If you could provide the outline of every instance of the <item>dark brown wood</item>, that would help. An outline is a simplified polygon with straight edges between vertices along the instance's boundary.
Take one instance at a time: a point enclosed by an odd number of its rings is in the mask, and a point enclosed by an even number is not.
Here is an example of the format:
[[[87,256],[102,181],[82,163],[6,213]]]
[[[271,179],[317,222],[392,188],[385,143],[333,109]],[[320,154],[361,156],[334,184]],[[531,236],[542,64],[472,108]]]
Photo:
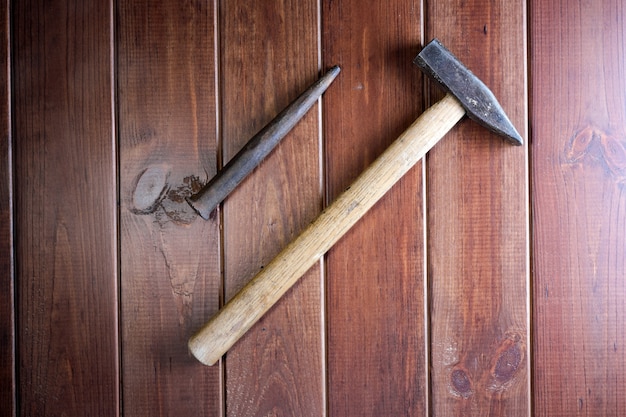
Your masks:
[[[514,147],[467,119],[438,144],[427,157],[428,267],[430,297],[429,310],[431,345],[431,416],[530,416],[529,351],[529,299],[527,175],[525,148]],[[526,117],[525,38],[525,0],[505,2],[465,1],[429,1],[425,31],[427,39],[437,37],[492,90],[521,134],[525,137]],[[442,93],[433,85],[431,92],[434,101]]]
[[[532,95],[533,145],[532,152],[534,279],[534,406],[536,416],[596,416],[619,415],[626,407],[623,389],[626,384],[626,303],[626,221],[624,184],[626,180],[626,86],[624,50],[626,44],[625,3],[618,0],[595,0],[584,3],[561,1],[548,2],[532,1],[530,19],[532,31]]]
[[[424,228],[422,167],[419,163],[374,206],[328,254],[326,264],[327,277],[328,369],[328,407],[330,416],[426,415],[428,401],[424,299]],[[327,196],[330,202],[401,133],[417,118],[422,107],[422,73],[412,63],[421,43],[420,3],[416,1],[386,1],[367,8],[359,1],[323,1],[322,46],[324,65],[342,65],[342,73],[334,88],[328,91],[324,100],[324,120]]]
[[[13,200],[12,144],[10,110],[10,49],[10,35],[9,0],[5,0],[0,8],[0,180],[0,405],[0,416],[5,417],[15,416],[16,412],[15,347],[14,277],[13,246]]]
[[[108,1],[92,2],[64,0],[60,1],[17,1],[12,3],[13,57],[12,71],[13,121],[15,140],[15,218],[18,309],[19,385],[19,411],[22,416],[49,415],[117,416],[119,409],[118,381],[119,375],[117,320],[117,207],[113,103],[112,44],[112,3]]]
[[[274,2],[221,1],[220,28],[221,50],[222,134],[225,163],[261,128],[302,91],[320,76],[318,49],[318,16],[317,1],[282,0]],[[320,266],[315,266],[288,293],[285,297],[230,350],[226,357],[226,413],[233,416],[272,415],[318,416],[324,413],[324,374],[322,280]],[[315,218],[321,207],[319,107],[315,106],[260,165],[224,202],[224,265],[226,298],[231,297],[309,223]]]
[[[221,387],[220,367],[207,368],[196,361],[187,351],[187,338],[218,308],[220,287],[219,220],[203,221],[184,199],[197,191],[216,171],[216,132],[215,41],[213,27],[215,8],[214,2],[197,2],[128,0],[117,2],[117,57],[120,160],[121,294],[123,411],[125,415],[216,416],[221,414]]]

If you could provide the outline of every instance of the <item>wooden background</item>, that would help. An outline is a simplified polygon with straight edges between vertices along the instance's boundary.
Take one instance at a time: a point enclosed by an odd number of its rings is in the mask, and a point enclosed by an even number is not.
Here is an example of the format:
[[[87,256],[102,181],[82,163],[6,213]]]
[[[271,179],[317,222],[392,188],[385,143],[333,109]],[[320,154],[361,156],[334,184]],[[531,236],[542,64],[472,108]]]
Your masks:
[[[503,2],[472,0],[273,0],[269,1],[129,0],[4,0],[0,9],[0,158],[0,416],[618,416],[626,410],[626,107],[626,11],[622,0],[516,0]],[[187,352],[186,339],[328,204],[425,109],[442,95],[411,62],[422,45],[436,36],[492,89],[526,141],[524,148],[512,147],[470,121],[463,121],[415,167],[214,367],[203,366]],[[223,166],[241,146],[326,69],[338,63],[343,70],[320,102],[207,222],[197,217],[184,201]]]

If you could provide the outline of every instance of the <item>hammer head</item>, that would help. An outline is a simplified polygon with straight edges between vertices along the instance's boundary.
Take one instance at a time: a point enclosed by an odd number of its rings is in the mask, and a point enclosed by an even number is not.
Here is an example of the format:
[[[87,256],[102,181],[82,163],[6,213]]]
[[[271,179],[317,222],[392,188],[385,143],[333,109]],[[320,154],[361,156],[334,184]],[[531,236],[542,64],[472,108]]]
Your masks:
[[[414,60],[415,64],[440,84],[444,89],[457,98],[466,111],[468,116],[488,129],[502,136],[515,145],[523,145],[523,140],[509,119],[493,94],[482,81],[481,81],[468,69],[448,50],[443,46],[439,40],[435,39],[428,43]]]

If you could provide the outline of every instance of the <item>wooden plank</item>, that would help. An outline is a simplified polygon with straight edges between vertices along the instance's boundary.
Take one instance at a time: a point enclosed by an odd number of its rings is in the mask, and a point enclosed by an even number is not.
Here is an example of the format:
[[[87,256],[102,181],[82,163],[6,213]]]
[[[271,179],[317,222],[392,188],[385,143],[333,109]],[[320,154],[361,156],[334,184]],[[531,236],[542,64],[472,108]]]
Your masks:
[[[187,351],[187,339],[218,308],[220,287],[219,220],[203,221],[183,199],[198,190],[216,171],[217,140],[215,69],[214,2],[196,2],[127,0],[117,2],[118,87],[120,151],[122,347],[123,410],[126,415],[162,415],[197,416],[220,415],[221,405],[220,367],[207,368],[196,361]]]
[[[16,410],[15,349],[14,280],[13,223],[13,192],[12,147],[10,101],[11,83],[9,58],[11,49],[10,44],[11,40],[10,33],[9,0],[5,0],[0,8],[0,141],[0,402],[3,406],[0,410],[0,416],[5,417],[15,416]]]
[[[473,122],[464,121],[433,149],[427,159],[428,250],[429,254],[432,416],[530,416],[530,404],[528,228],[526,149],[511,146]],[[447,0],[427,2],[426,39],[437,37],[469,68],[490,87],[521,134],[526,137],[525,1],[497,2]],[[441,97],[438,87],[433,86],[430,91],[433,98]]]
[[[272,2],[250,2],[241,0],[221,2],[220,25],[221,51],[222,131],[224,162],[228,161],[249,139],[320,75],[318,48],[318,17],[317,0],[283,0]],[[263,319],[258,322],[226,355],[226,413],[234,416],[275,415],[321,416],[324,412],[324,369],[322,295],[322,274],[319,266],[314,266]],[[315,218],[321,207],[319,107],[315,106],[254,172],[231,195],[224,204],[224,266],[226,298],[230,297],[250,279],[311,221]]]
[[[117,292],[116,178],[112,80],[112,5],[110,1],[90,2],[68,0],[43,2],[26,0],[12,3],[13,57],[13,116],[15,140],[15,203],[19,368],[19,413],[24,416],[45,415],[117,416],[119,409],[118,381]]]
[[[418,416],[427,415],[428,399],[424,302],[425,298],[423,184],[421,162],[392,188],[328,254],[326,262],[327,283],[328,363],[328,411],[332,416]],[[359,1],[323,1],[323,62],[327,65],[341,64],[342,73],[335,89],[327,93],[324,104],[324,120],[327,196],[330,202],[344,189],[417,118],[422,108],[422,74],[412,63],[421,42],[420,1],[384,1],[367,8]]]
[[[594,416],[619,415],[626,407],[623,389],[626,384],[626,332],[626,283],[626,195],[624,191],[626,164],[626,60],[626,9],[623,1],[616,0],[596,0],[583,3],[531,1],[531,9],[533,147],[532,151],[534,279],[534,408],[537,416]]]

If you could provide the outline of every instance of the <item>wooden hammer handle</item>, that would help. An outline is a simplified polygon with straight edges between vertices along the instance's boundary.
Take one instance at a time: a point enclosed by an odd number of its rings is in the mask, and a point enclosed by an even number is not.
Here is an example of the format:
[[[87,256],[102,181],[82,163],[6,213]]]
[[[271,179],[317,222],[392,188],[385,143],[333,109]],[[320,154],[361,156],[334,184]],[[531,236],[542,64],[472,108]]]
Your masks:
[[[267,265],[189,340],[189,348],[197,359],[207,365],[212,365],[272,307],[294,284],[309,269],[406,173],[464,116],[465,110],[453,96],[448,95],[427,110],[378,158],[330,205],[292,242]]]

